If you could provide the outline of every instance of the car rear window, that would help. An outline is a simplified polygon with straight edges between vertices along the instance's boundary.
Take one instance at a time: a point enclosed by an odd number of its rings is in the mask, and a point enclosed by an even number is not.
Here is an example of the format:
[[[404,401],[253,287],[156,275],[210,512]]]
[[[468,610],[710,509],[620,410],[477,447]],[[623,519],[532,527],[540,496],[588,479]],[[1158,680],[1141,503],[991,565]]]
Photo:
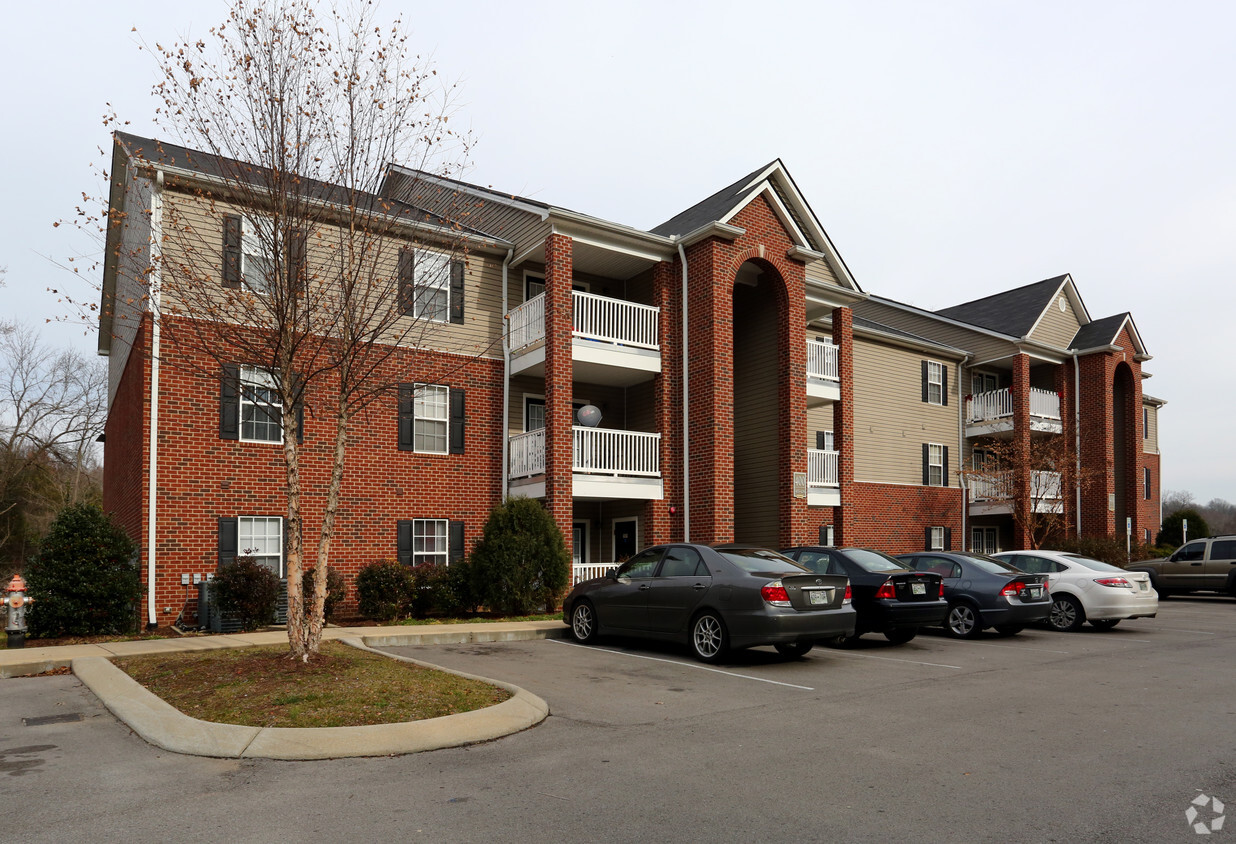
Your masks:
[[[1069,555],[1068,559],[1073,562],[1092,570],[1103,572],[1122,572],[1125,570],[1118,567],[1101,561],[1074,555]]]
[[[1236,540],[1212,540],[1210,552],[1210,560],[1221,560],[1236,559]]]
[[[809,569],[782,555],[772,551],[763,549],[728,549],[718,551],[724,558],[749,573],[783,573],[800,574],[805,572],[810,573]]]
[[[1022,570],[1004,561],[981,555],[973,554],[958,554],[974,564],[982,570],[994,574],[1023,573]]]
[[[869,549],[851,548],[842,551],[848,559],[858,565],[866,571],[871,572],[900,571],[912,570],[912,567],[883,553]]]

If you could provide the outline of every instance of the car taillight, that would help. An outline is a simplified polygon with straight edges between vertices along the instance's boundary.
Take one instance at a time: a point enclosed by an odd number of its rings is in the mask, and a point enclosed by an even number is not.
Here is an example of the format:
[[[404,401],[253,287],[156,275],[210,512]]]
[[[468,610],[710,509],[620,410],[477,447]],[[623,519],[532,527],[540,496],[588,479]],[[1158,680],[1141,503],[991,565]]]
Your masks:
[[[941,579],[939,589],[938,598],[943,599],[945,595],[945,589],[943,581]]]
[[[1000,594],[1007,597],[1016,595],[1022,590],[1026,588],[1025,582],[1015,580],[1010,582],[1001,590]]]
[[[761,588],[761,594],[764,600],[769,604],[774,606],[785,607],[791,606],[788,593],[780,580],[768,583]]]
[[[852,597],[852,592],[849,583],[847,583],[844,594],[843,601],[843,605],[851,603]]]
[[[874,597],[877,599],[895,599],[896,597],[893,581],[887,579],[877,590]]]
[[[1122,588],[1133,588],[1132,583],[1124,577],[1109,577],[1105,578],[1096,578],[1095,582],[1104,586]]]

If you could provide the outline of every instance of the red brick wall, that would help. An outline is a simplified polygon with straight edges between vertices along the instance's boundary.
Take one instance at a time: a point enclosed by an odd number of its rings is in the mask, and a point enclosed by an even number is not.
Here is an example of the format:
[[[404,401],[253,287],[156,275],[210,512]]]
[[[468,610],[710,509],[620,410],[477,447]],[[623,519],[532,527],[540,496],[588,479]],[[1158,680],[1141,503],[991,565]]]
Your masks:
[[[653,412],[657,430],[661,435],[660,464],[664,499],[645,502],[641,522],[646,544],[658,544],[683,540],[684,530],[682,454],[682,398],[681,261],[659,263],[653,269],[653,305],[659,307],[658,333],[660,342],[661,371],[653,380]]]
[[[546,505],[562,533],[568,549],[572,548],[573,462],[573,388],[572,355],[573,312],[572,291],[573,257],[571,238],[558,234],[551,234],[545,241],[545,367]]]
[[[843,539],[835,534],[835,541],[840,545],[871,547],[890,554],[924,550],[925,527],[940,526],[951,529],[952,550],[963,550],[966,544],[962,532],[963,492],[958,487],[931,487],[854,482],[849,500],[843,499],[843,505],[850,513],[849,534]],[[818,540],[818,527],[806,540],[813,542]]]
[[[853,316],[850,308],[836,308],[832,315],[832,331],[833,343],[838,346],[840,399],[833,406],[834,446],[839,450],[839,487],[842,505],[833,509],[831,523],[835,526],[834,541],[840,544],[848,543],[847,535],[853,532],[854,435],[853,426],[854,411]],[[818,540],[818,523],[816,534]]]
[[[145,318],[137,333],[114,400],[109,409],[105,427],[103,481],[103,508],[139,546],[145,546],[147,468],[148,464],[148,404],[150,360],[147,353],[146,340],[149,330],[149,318]]]

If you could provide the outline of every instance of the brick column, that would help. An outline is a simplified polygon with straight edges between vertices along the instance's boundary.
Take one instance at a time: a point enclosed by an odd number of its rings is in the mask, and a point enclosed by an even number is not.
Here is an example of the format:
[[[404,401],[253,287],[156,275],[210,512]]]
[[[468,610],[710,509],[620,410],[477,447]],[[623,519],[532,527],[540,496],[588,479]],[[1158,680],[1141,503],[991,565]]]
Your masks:
[[[782,279],[786,293],[785,311],[779,316],[783,329],[779,334],[779,353],[782,363],[778,374],[779,418],[779,495],[780,501],[778,538],[782,547],[818,539],[818,533],[813,538],[806,534],[809,515],[806,498],[794,498],[793,476],[800,472],[804,478],[807,472],[806,331],[805,282],[800,265],[792,264],[785,269],[799,271]]]
[[[1109,355],[1097,353],[1080,358],[1080,390],[1076,398],[1080,411],[1081,464],[1084,478],[1082,500],[1081,527],[1083,536],[1110,536],[1114,531],[1110,499],[1116,492],[1113,473],[1114,454],[1112,438],[1113,423],[1112,368],[1108,361]]]
[[[550,234],[545,243],[545,372],[546,506],[563,534],[569,552],[572,547],[573,484],[572,473],[573,458],[572,409],[573,376],[572,371],[572,333],[573,327],[572,304],[572,240],[564,235]]]
[[[853,497],[854,469],[854,388],[852,312],[850,308],[843,307],[834,309],[832,316],[833,343],[838,346],[840,390],[840,398],[833,406],[834,445],[839,450],[839,478],[841,506],[833,508],[834,541],[838,546],[856,541],[854,528],[856,513],[856,503]]]
[[[1025,512],[1025,508],[1033,506],[1031,496],[1030,431],[1030,365],[1029,356],[1023,353],[1017,355],[1013,362],[1011,396],[1013,408],[1013,449],[1012,458],[1014,509]],[[1015,517],[1013,528],[1015,549],[1029,549],[1033,543],[1028,524],[1018,522]]]
[[[681,541],[683,534],[682,434],[681,331],[680,261],[658,263],[653,269],[653,304],[659,307],[658,333],[661,358],[661,371],[653,380],[653,408],[656,430],[661,435],[660,466],[665,498],[646,502],[643,510],[642,525],[646,545]],[[671,506],[676,511],[672,516],[669,511]]]
[[[1059,395],[1062,432],[1060,436],[1064,438],[1065,446],[1062,452],[1068,455],[1069,466],[1059,467],[1062,477],[1062,486],[1061,491],[1063,508],[1066,515],[1065,521],[1067,536],[1075,536],[1078,522],[1076,487],[1077,471],[1077,461],[1074,413],[1073,366],[1070,360],[1056,366],[1053,371],[1055,392]]]

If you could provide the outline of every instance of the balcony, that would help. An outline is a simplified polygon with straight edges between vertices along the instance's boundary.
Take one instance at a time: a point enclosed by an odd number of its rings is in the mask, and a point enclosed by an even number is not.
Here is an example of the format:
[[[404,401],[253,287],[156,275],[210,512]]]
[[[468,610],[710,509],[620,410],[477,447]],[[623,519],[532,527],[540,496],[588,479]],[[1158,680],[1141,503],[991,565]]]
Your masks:
[[[643,432],[574,426],[572,430],[573,450],[572,470],[573,497],[577,499],[616,499],[659,500],[664,496],[659,466],[660,434]],[[544,496],[546,464],[544,428],[510,437],[509,445],[509,475],[512,493],[537,498]]]
[[[966,437],[987,436],[1011,436],[1013,429],[1013,398],[1011,388],[1003,388],[968,396],[965,403]],[[1060,398],[1057,393],[1030,387],[1029,394],[1031,432],[1048,433],[1061,433],[1063,429],[1060,410]]]
[[[839,484],[839,452],[813,449],[808,449],[807,494],[807,506],[840,506],[841,502]]]
[[[659,347],[659,308],[579,291],[572,291],[572,347],[573,377],[575,381],[625,387],[648,380],[661,371],[661,359]],[[542,293],[508,312],[508,328],[511,353],[511,373],[544,377],[545,297]]]
[[[815,340],[807,340],[807,378],[806,382],[807,406],[812,407],[840,400],[839,355],[839,349],[836,345]]]
[[[971,515],[1011,514],[1014,495],[1012,471],[1002,471],[970,476],[967,480],[969,511]],[[1062,477],[1059,472],[1043,471],[1031,471],[1031,498],[1035,513],[1063,513]]]

